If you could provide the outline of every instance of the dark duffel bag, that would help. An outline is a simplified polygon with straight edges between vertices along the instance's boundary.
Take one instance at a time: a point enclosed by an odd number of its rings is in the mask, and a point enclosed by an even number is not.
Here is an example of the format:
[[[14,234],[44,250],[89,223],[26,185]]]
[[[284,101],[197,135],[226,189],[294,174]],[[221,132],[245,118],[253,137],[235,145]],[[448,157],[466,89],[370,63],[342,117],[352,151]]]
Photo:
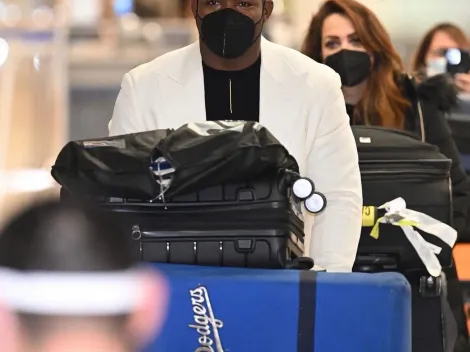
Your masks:
[[[398,271],[405,275],[412,287],[412,340],[413,352],[436,352],[451,351],[455,338],[453,334],[455,323],[447,302],[445,274],[438,277],[430,276],[414,248],[408,240],[400,227],[389,224],[380,224],[380,235],[378,239],[372,238],[370,234],[375,219],[371,218],[371,210],[399,197],[405,199],[407,208],[426,214],[446,224],[452,224],[452,201],[450,175],[451,161],[439,152],[437,147],[423,142],[406,132],[373,127],[353,127],[358,149],[363,191],[364,207],[364,217],[369,223],[363,228],[354,271],[365,272]],[[437,237],[417,230],[426,241],[440,247],[442,251],[437,256],[445,272],[452,267],[452,248]],[[380,216],[376,211],[375,218]]]
[[[92,194],[96,196],[134,198],[149,200],[155,199],[162,195],[169,197],[180,194],[198,191],[205,188],[225,183],[251,180],[268,171],[283,169],[298,171],[298,164],[282,144],[264,127],[254,122],[232,121],[210,121],[184,125],[175,130],[158,130],[92,140],[70,142],[61,150],[52,169],[52,175],[57,182],[70,192],[76,194]],[[172,170],[170,183],[164,185],[158,182],[154,167],[161,164],[161,159]]]

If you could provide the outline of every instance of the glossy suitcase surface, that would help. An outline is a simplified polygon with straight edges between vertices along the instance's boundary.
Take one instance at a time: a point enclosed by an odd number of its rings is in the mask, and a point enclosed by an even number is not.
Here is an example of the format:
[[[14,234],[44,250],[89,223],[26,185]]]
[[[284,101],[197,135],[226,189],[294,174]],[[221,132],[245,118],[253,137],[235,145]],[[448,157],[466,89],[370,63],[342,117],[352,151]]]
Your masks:
[[[169,263],[226,266],[272,268],[283,268],[288,267],[292,259],[302,256],[304,238],[300,204],[290,195],[291,191],[275,178],[264,178],[250,182],[213,187],[194,193],[169,199],[162,199],[152,203],[129,199],[107,199],[98,204],[104,212],[114,212],[116,220],[129,231],[136,257],[144,261]]]
[[[408,284],[401,274],[393,273],[369,274],[333,274],[320,272],[291,270],[272,270],[233,268],[219,268],[171,265],[156,265],[168,278],[171,293],[166,322],[159,336],[145,352],[207,351],[230,352],[411,352],[410,305],[410,292]]]

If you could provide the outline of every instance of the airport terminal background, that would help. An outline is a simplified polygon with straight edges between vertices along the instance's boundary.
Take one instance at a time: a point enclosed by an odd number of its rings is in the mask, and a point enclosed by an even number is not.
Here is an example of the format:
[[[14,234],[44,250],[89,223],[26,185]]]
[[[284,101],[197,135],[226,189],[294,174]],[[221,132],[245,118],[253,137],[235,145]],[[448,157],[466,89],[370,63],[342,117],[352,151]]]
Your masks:
[[[189,0],[0,0],[0,224],[13,212],[33,200],[57,194],[57,189],[48,172],[59,150],[67,141],[106,136],[108,124],[123,75],[131,69],[164,53],[184,46],[196,40],[197,34],[189,8]],[[436,23],[448,21],[456,24],[470,34],[470,0],[362,0],[384,23],[405,62],[409,63],[413,52],[424,33]],[[298,49],[312,15],[323,0],[275,0],[275,11],[263,34],[272,41]]]
[[[0,228],[7,218],[30,202],[58,195],[58,187],[50,175],[50,168],[61,148],[70,140],[94,138],[108,136],[108,126],[123,75],[132,68],[166,53],[194,42],[198,35],[189,7],[189,0],[0,0]],[[470,0],[360,0],[377,15],[391,35],[394,44],[407,66],[423,34],[437,23],[450,22],[460,27],[470,36]],[[264,34],[269,40],[298,50],[312,15],[324,0],[275,0],[275,11],[266,28]],[[463,275],[470,277],[470,258],[466,258],[468,270]]]
[[[188,5],[188,0],[2,0],[0,6],[0,222],[15,209],[32,199],[55,192],[54,183],[49,176],[49,168],[61,147],[69,140],[107,136],[107,127],[122,78],[125,72],[164,53],[186,45],[198,38]],[[386,26],[406,63],[425,31],[438,22],[451,21],[470,33],[470,0],[361,0],[374,11]],[[275,12],[265,31],[265,36],[275,42],[298,49],[311,15],[323,0],[275,0]]]

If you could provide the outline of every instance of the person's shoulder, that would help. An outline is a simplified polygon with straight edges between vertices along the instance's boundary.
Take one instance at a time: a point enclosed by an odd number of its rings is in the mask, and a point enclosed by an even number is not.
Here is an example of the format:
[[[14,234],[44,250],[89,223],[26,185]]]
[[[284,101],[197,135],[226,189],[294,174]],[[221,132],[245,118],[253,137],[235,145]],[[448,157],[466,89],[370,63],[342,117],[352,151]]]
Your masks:
[[[160,56],[149,62],[140,65],[136,67],[128,72],[134,82],[139,82],[143,79],[153,78],[157,75],[164,75],[173,70],[177,67],[183,65],[188,56],[199,46],[195,43],[184,47],[164,54]]]
[[[398,86],[401,90],[403,97],[409,102],[410,106],[405,114],[405,118],[408,125],[412,132],[418,132],[417,129],[420,123],[418,119],[422,118],[422,121],[428,142],[435,143],[436,141],[440,143],[444,140],[451,137],[445,114],[440,108],[440,102],[437,96],[432,95],[426,96],[423,92],[423,81],[417,80],[414,76],[404,72],[400,72],[395,74]]]
[[[340,86],[340,80],[338,74],[328,66],[318,62],[298,51],[275,43],[270,43],[273,51],[277,51],[278,57],[282,57],[294,75],[303,76],[307,78],[305,82],[312,88],[319,88],[323,90],[329,86],[337,87]]]

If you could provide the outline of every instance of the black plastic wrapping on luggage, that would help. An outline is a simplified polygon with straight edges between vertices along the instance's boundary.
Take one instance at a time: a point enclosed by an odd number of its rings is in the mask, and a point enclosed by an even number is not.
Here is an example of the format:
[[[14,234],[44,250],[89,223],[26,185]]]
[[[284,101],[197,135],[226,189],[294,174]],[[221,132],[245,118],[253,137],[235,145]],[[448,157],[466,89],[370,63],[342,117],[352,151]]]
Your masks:
[[[166,139],[162,140],[158,147],[163,157],[172,164],[176,171],[167,195],[170,196],[199,190],[208,187],[233,182],[250,180],[258,177],[267,172],[271,172],[281,169],[288,169],[298,171],[297,163],[284,146],[264,127],[254,122],[239,123],[239,125],[227,125],[223,122],[203,122],[205,123],[185,125],[169,135]],[[218,125],[217,129],[210,127]]]
[[[150,166],[154,151],[159,142],[168,136],[171,130],[157,130],[147,132],[90,140],[69,142],[60,152],[53,167],[51,173],[55,180],[66,190],[76,196],[98,196],[149,199],[158,194],[160,190]]]
[[[254,122],[203,122],[184,125],[176,130],[159,130],[93,140],[70,142],[61,151],[52,170],[52,175],[56,181],[72,194],[111,197],[135,198],[149,201],[157,197],[161,190],[151,169],[151,161],[163,156],[176,170],[169,187],[164,194],[167,198],[226,183],[250,180],[269,172],[275,172],[279,169],[289,169],[298,172],[298,166],[295,160],[286,149],[267,129]]]

